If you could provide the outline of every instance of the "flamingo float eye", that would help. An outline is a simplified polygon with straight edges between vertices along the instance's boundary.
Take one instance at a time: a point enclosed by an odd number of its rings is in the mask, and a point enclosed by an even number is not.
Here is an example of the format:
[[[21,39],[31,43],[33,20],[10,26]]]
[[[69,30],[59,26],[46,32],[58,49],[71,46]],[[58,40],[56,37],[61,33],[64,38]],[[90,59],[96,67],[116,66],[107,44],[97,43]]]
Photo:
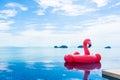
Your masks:
[[[89,44],[88,47],[89,48],[93,45]]]

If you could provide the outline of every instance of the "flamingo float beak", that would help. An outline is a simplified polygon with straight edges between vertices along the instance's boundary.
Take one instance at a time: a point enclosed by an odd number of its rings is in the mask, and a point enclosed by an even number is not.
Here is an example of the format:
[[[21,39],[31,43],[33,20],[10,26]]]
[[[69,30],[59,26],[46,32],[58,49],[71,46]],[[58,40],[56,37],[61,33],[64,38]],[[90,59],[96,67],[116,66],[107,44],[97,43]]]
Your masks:
[[[92,46],[91,41],[89,41],[88,45],[88,49],[89,48]]]

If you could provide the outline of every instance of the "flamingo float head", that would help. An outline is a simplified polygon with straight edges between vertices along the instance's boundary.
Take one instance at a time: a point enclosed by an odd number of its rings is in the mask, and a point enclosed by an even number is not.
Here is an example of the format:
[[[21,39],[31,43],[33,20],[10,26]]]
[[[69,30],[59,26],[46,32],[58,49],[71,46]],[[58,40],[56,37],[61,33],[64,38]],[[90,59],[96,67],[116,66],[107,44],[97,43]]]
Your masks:
[[[89,39],[85,39],[83,43],[83,44],[85,47],[88,43],[88,48],[92,46],[91,44],[91,40],[88,38]]]

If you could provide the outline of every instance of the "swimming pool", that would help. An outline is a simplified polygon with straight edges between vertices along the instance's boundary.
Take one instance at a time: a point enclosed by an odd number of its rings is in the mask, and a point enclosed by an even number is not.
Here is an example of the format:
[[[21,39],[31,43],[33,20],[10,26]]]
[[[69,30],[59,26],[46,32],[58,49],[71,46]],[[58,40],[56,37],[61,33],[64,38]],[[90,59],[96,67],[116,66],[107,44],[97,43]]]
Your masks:
[[[3,80],[107,80],[106,78],[102,77],[102,72],[100,72],[104,69],[119,69],[120,67],[118,64],[120,61],[119,56],[120,58],[120,54],[115,53],[119,50],[119,48],[106,50],[107,49],[93,49],[91,48],[92,53],[95,53],[97,50],[102,56],[102,58],[101,63],[84,64],[72,63],[65,63],[63,59],[64,55],[68,53],[72,53],[75,51],[79,51],[82,53],[83,53],[82,49],[74,48],[62,49],[48,48],[32,47],[34,48],[12,47],[3,47],[5,48],[0,48],[0,79]],[[114,51],[114,55],[113,53]],[[117,64],[116,62],[117,60]]]

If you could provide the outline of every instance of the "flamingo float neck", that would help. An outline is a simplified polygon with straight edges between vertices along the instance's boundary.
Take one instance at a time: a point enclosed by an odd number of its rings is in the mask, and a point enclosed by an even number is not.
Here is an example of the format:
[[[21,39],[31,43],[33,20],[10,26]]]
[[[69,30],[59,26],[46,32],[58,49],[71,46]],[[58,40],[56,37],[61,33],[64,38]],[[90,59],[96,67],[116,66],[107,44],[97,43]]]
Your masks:
[[[84,47],[84,54],[86,55],[90,55],[90,53],[87,45],[89,45],[89,48],[91,46],[91,42],[90,39],[85,39],[83,43]]]

